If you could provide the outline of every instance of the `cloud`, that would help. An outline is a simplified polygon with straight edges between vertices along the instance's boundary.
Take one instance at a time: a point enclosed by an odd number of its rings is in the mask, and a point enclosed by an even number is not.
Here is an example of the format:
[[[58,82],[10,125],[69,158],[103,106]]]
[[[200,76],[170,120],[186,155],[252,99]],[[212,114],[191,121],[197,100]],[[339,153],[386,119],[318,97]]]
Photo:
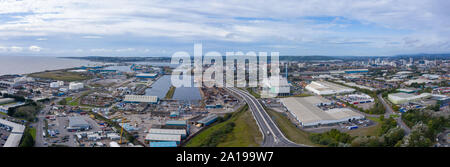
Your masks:
[[[30,51],[35,52],[40,52],[42,48],[38,46],[30,46],[29,49]]]
[[[24,49],[22,47],[14,46],[13,46],[9,48],[9,51],[14,52],[20,52]]]
[[[88,39],[100,39],[103,37],[99,36],[84,36],[81,38]]]
[[[50,46],[67,47],[66,50],[76,50],[70,46],[94,52],[142,52],[137,46],[146,47],[155,40],[162,41],[158,46],[163,48],[172,46],[180,43],[185,44],[194,41],[204,41],[214,45],[224,45],[223,47],[256,45],[284,49],[293,49],[297,46],[307,46],[312,50],[333,46],[333,49],[323,49],[323,54],[334,53],[338,50],[345,53],[346,45],[351,45],[357,48],[373,48],[377,51],[381,47],[389,47],[398,51],[423,50],[450,51],[449,43],[450,39],[450,10],[447,9],[450,4],[448,0],[399,0],[395,1],[381,0],[368,0],[364,1],[354,0],[331,1],[325,0],[306,0],[300,1],[292,0],[278,1],[272,0],[264,1],[256,0],[240,1],[236,0],[224,1],[212,1],[194,0],[187,2],[182,0],[162,1],[149,1],[133,0],[127,1],[115,0],[101,1],[81,0],[76,2],[56,0],[38,1],[27,0],[19,1],[7,0],[0,2],[0,15],[8,21],[0,22],[0,36],[5,37],[10,41],[14,40],[22,46],[33,45],[23,40],[26,36],[39,37],[38,41],[45,42]],[[81,41],[76,39],[98,39],[100,40]],[[49,41],[41,36],[49,37],[53,40]],[[135,48],[133,51],[120,48]],[[368,52],[364,49],[360,49],[360,53]],[[116,48],[114,49],[95,49],[97,48]],[[65,42],[65,46],[57,45]],[[420,41],[413,44],[410,41]],[[152,52],[158,50],[151,48]]]

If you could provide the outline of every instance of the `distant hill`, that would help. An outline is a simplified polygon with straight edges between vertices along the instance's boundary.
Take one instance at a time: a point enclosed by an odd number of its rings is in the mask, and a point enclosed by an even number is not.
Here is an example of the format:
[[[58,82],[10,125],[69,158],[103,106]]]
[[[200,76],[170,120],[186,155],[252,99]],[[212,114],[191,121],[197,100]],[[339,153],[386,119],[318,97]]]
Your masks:
[[[419,59],[425,58],[426,59],[450,59],[450,53],[436,54],[428,54],[423,53],[419,54],[410,54],[390,56],[369,56],[371,57],[365,56],[325,56],[321,55],[301,56],[288,55],[280,56],[280,61],[296,61],[300,62],[311,61],[333,61],[331,60],[348,61],[353,60],[364,61],[370,59],[382,58],[401,59],[408,59],[411,57]],[[127,62],[152,61],[159,62],[170,62],[172,57],[112,57],[90,56],[86,57],[62,57],[65,58],[80,59],[99,62],[110,62],[114,63]]]
[[[393,56],[397,58],[401,58],[403,59],[413,57],[413,58],[417,58],[434,59],[449,59],[450,57],[450,53],[436,54],[428,54],[423,53],[419,54],[411,54],[403,55],[399,55]]]

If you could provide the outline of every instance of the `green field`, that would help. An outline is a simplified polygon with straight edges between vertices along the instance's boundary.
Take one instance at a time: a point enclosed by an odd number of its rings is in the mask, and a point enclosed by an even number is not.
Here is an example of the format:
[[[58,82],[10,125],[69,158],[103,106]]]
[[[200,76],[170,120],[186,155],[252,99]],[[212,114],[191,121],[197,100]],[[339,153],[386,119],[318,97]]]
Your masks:
[[[50,71],[35,73],[29,75],[30,77],[46,79],[58,80],[71,82],[72,81],[80,81],[90,79],[91,77],[81,73],[72,72],[68,72],[63,70],[58,70],[60,71]]]
[[[262,141],[262,136],[256,123],[253,117],[251,112],[249,111],[247,106],[245,106],[231,116],[231,118],[223,122],[216,124],[201,132],[189,141],[186,145],[186,147],[202,147],[207,140],[211,140],[211,138],[214,138],[214,132],[220,131],[221,129],[226,127],[230,123],[234,123],[235,125],[233,129],[230,133],[225,134],[225,138],[217,139],[221,141],[217,144],[217,147],[255,147],[259,146]]]
[[[32,136],[34,141],[36,138],[36,128],[30,128],[29,131],[29,132]]]
[[[268,113],[276,123],[280,129],[287,138],[293,142],[300,144],[303,144],[313,146],[319,146],[321,145],[314,144],[309,138],[310,134],[307,132],[300,129],[293,124],[286,116],[282,114],[266,108],[266,110]]]

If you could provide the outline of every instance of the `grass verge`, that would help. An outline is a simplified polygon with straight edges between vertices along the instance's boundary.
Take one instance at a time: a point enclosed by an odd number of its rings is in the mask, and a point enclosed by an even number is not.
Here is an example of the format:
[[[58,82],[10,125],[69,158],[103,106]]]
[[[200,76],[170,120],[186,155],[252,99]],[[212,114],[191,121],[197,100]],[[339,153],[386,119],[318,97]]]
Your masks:
[[[265,108],[268,113],[272,118],[286,137],[293,142],[298,143],[296,144],[301,144],[313,146],[321,146],[314,143],[309,139],[310,133],[302,130],[295,126],[286,116],[282,114],[267,108]]]
[[[223,122],[218,123],[199,133],[186,144],[186,147],[198,147],[211,146],[210,143],[218,147],[255,147],[259,146],[262,140],[262,136],[257,125],[255,120],[253,118],[252,113],[248,110],[248,106],[244,105],[227,120]],[[229,129],[231,124],[233,124],[231,130]],[[219,134],[218,132],[225,132]],[[220,135],[222,137],[217,137]]]

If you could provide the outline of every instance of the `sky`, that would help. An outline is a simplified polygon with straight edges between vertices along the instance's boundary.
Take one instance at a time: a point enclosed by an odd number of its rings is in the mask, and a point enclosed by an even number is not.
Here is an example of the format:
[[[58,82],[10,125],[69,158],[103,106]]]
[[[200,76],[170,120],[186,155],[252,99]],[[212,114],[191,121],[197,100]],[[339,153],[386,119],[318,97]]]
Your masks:
[[[0,0],[0,55],[65,56],[169,56],[178,51],[186,51],[192,54],[194,44],[203,44],[203,52],[216,51],[224,54],[228,51],[280,52],[281,55],[377,56],[387,56],[399,54],[432,53],[450,53],[450,1],[446,0],[317,0],[264,0],[226,0],[172,0],[168,1],[156,0],[71,0]]]

